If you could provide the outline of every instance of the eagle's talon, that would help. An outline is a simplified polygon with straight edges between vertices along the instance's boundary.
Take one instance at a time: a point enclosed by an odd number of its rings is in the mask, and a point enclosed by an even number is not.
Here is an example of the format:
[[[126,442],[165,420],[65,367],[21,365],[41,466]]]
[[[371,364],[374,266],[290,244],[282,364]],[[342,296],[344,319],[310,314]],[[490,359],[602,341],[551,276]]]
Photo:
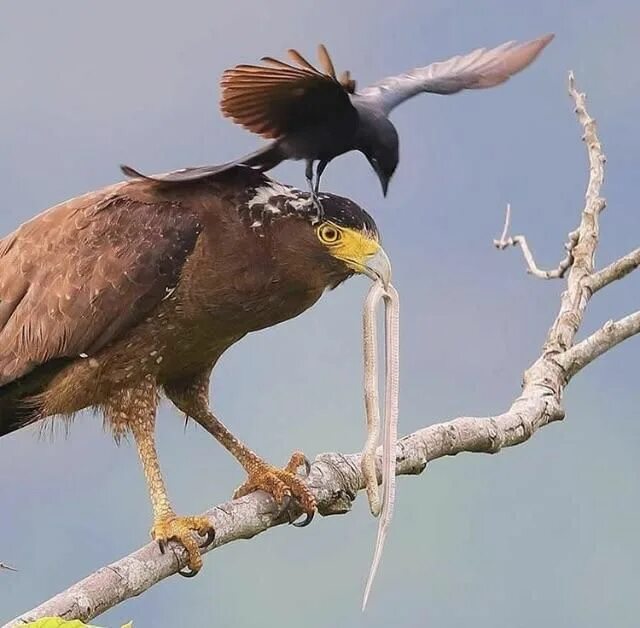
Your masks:
[[[304,466],[305,471],[304,478],[308,477],[311,469],[311,464],[309,460],[305,455],[305,454],[299,451],[295,451],[292,455],[284,470],[288,472],[296,475],[300,467]]]
[[[295,452],[284,469],[272,466],[262,461],[254,462],[249,469],[249,476],[246,482],[235,491],[234,498],[241,497],[257,490],[262,490],[270,494],[278,506],[275,516],[279,519],[286,511],[289,522],[299,527],[310,524],[316,509],[315,499],[301,477],[296,472],[302,466],[306,468],[311,465],[302,452]],[[302,522],[296,523],[291,514],[292,499],[297,502],[295,510],[300,511],[307,516]]]
[[[193,577],[199,572],[202,566],[202,558],[200,554],[200,547],[206,547],[212,541],[215,534],[212,526],[206,517],[192,516],[180,517],[172,513],[156,519],[151,531],[152,538],[158,542],[161,553],[165,553],[167,544],[171,539],[183,546],[188,556],[186,567],[188,571],[183,568],[179,573],[185,577]],[[205,539],[206,545],[201,546],[195,541],[194,532]]]
[[[205,548],[212,544],[215,540],[216,535],[214,527],[210,527],[206,534],[200,536],[204,536],[204,541],[198,545],[201,549]]]
[[[306,518],[301,521],[292,521],[291,524],[296,527],[300,528],[305,527],[311,523],[314,517],[315,513],[315,510],[314,512],[308,513],[304,513]]]
[[[195,570],[191,569],[188,565],[178,571],[178,574],[186,578],[191,578],[198,574],[198,570]]]

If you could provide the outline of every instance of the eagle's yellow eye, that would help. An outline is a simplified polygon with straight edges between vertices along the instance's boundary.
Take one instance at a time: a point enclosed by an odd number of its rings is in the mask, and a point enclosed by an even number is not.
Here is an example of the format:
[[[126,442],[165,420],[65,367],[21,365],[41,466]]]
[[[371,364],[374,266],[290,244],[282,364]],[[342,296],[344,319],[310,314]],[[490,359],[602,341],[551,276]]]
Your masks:
[[[342,234],[341,230],[334,225],[330,223],[324,223],[318,227],[317,232],[318,236],[320,240],[323,244],[332,245],[338,243],[342,238]]]

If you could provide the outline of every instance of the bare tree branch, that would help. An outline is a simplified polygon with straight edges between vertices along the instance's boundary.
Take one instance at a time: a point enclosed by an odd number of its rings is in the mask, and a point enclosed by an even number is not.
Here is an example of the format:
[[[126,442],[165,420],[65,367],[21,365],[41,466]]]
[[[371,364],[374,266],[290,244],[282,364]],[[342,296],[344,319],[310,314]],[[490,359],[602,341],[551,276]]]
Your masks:
[[[547,270],[543,270],[538,267],[536,263],[532,252],[524,235],[508,236],[511,218],[511,206],[509,202],[506,208],[505,222],[501,236],[499,239],[492,241],[495,247],[502,250],[510,246],[520,246],[528,268],[528,272],[541,279],[554,279],[563,277],[573,261],[573,257],[572,252],[578,238],[578,231],[570,232],[569,238],[565,246],[567,253],[555,269]]]
[[[611,283],[624,277],[640,266],[640,248],[638,248],[591,276],[588,282],[590,290],[594,293],[605,287]]]
[[[492,453],[525,441],[539,428],[551,421],[561,419],[563,415],[553,400],[543,400],[539,394],[540,388],[528,390],[537,396],[519,398],[510,411],[500,416],[479,418],[465,417],[427,427],[399,440],[396,450],[396,474],[401,475],[416,475],[423,471],[428,461],[466,451]],[[48,616],[87,621],[125,600],[140,594],[161,580],[177,572],[184,564],[186,556],[181,547],[171,543],[173,552],[160,553],[156,543],[149,543],[133,553],[101,569],[39,606],[8,623],[5,628]],[[319,512],[324,516],[347,513],[356,494],[366,486],[361,471],[361,454],[320,454],[314,462],[307,481],[316,498]],[[270,497],[260,492],[218,506],[204,513],[216,528],[215,548],[240,539],[247,539],[285,521],[274,516],[275,507]]]
[[[523,237],[507,238],[510,216],[508,212],[502,238],[495,243],[500,248],[519,243],[532,274],[546,278],[566,276],[567,287],[561,298],[559,312],[548,333],[539,358],[524,372],[522,392],[505,414],[489,417],[462,417],[427,427],[405,437],[398,442],[396,450],[396,474],[401,475],[422,473],[429,461],[463,452],[495,453],[506,447],[517,445],[526,441],[541,427],[563,418],[562,395],[567,384],[581,369],[607,350],[640,331],[640,311],[608,324],[580,343],[573,345],[576,333],[581,325],[587,304],[595,292],[612,281],[622,277],[639,265],[637,250],[594,274],[594,257],[599,237],[599,216],[606,204],[600,192],[604,177],[604,157],[593,120],[586,111],[584,94],[577,91],[573,75],[569,74],[569,92],[575,103],[577,117],[583,128],[589,161],[589,178],[579,227],[569,236],[568,260],[552,271],[539,271]],[[179,545],[171,544],[172,551],[161,555],[156,543],[150,543],[128,556],[99,570],[41,605],[6,624],[6,628],[47,616],[57,616],[67,619],[89,620],[126,599],[140,594],[161,580],[177,572],[184,564],[187,555]],[[319,513],[326,515],[347,513],[358,492],[364,488],[360,454],[327,453],[318,456],[313,464],[307,481],[317,501]],[[276,518],[272,499],[261,492],[217,506],[206,513],[218,533],[213,549],[236,540],[249,538],[285,521]],[[381,463],[378,454],[378,476]]]
[[[569,267],[581,268],[581,272],[575,274],[569,280],[569,289],[573,286],[575,294],[576,283],[582,281],[583,276],[592,272],[594,255],[599,233],[598,216],[605,207],[605,200],[599,196],[604,177],[604,168],[605,158],[596,132],[595,121],[587,112],[585,95],[577,91],[573,72],[569,72],[569,92],[574,101],[577,117],[584,130],[583,139],[587,145],[590,173],[586,194],[586,203],[579,228],[570,233],[565,248],[568,253],[555,269],[546,271],[538,268],[524,234],[507,238],[510,221],[511,207],[507,205],[505,223],[500,240],[494,240],[494,245],[502,250],[510,246],[520,245],[530,273],[542,279],[563,278]]]
[[[625,340],[640,332],[640,310],[615,321],[608,321],[604,326],[560,356],[559,361],[570,377],[601,355]]]

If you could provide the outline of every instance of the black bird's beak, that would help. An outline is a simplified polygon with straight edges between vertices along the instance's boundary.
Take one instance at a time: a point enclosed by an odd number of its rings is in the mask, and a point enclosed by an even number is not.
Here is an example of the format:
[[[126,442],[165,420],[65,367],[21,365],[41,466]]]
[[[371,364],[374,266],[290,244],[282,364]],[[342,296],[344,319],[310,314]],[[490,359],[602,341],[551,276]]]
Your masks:
[[[388,178],[383,175],[379,174],[380,183],[382,188],[383,196],[386,197],[389,183],[389,178]]]
[[[377,160],[371,158],[370,163],[372,167],[376,173],[380,182],[382,188],[383,196],[386,197],[389,184],[391,178],[385,174],[382,170]]]

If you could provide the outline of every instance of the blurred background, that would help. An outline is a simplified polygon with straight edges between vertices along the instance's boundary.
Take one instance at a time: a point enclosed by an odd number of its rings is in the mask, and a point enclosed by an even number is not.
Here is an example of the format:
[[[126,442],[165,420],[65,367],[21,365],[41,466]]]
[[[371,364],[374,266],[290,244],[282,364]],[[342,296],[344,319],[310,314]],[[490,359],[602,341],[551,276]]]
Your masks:
[[[272,2],[26,0],[0,3],[0,225],[3,235],[48,206],[120,179],[119,162],[151,172],[226,161],[255,148],[260,140],[220,117],[217,80],[224,68],[295,48],[312,58],[318,41],[327,44],[338,69],[349,68],[361,84],[479,47],[556,32],[556,39],[533,66],[501,88],[449,97],[422,96],[392,113],[401,137],[401,163],[385,200],[365,159],[354,153],[334,161],[323,176],[323,188],[353,198],[377,217],[402,301],[401,432],[458,416],[500,413],[517,397],[523,370],[535,359],[558,307],[562,283],[539,281],[527,275],[520,251],[496,252],[491,241],[500,234],[506,202],[513,203],[513,232],[525,233],[541,266],[557,265],[567,233],[577,225],[587,176],[586,156],[565,84],[572,68],[598,126],[608,160],[599,266],[639,246],[640,212],[636,190],[640,139],[639,4],[630,0],[593,1],[433,0],[429,2]],[[136,628],[184,625],[247,626],[444,626],[507,627],[637,625],[640,548],[638,373],[640,339],[633,338],[581,373],[566,391],[567,420],[544,429],[528,443],[495,456],[469,454],[435,462],[421,477],[399,480],[397,512],[367,613],[361,615],[360,602],[377,527],[361,494],[350,516],[318,519],[304,531],[282,528],[211,553],[194,581],[174,577],[100,617],[97,625],[115,627],[133,618]],[[95,416],[80,414],[67,438],[37,439],[37,429],[26,429],[0,440],[0,559],[20,568],[18,573],[0,572],[0,620],[8,620],[147,541],[152,516],[144,479],[132,444],[116,447]],[[268,460],[281,465],[296,448],[313,457],[322,451],[358,451],[364,440],[360,330],[361,303],[369,282],[354,278],[297,319],[246,338],[226,354],[213,374],[213,408],[235,432]],[[163,405],[158,430],[160,459],[175,508],[190,515],[226,499],[243,478],[239,465],[206,433]],[[639,273],[599,294],[590,306],[582,336],[605,321],[638,309]],[[304,186],[303,165],[291,163],[272,172],[282,182]]]

